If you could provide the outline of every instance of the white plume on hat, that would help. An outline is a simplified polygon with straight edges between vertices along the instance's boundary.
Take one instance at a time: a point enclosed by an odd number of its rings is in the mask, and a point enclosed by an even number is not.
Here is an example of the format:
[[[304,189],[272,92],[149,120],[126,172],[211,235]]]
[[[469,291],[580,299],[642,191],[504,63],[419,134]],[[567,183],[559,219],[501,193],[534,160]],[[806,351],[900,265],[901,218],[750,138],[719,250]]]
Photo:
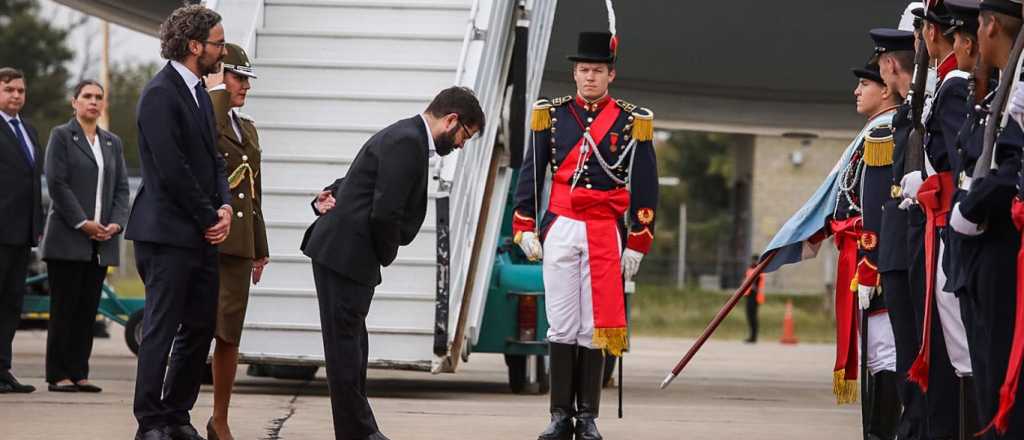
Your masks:
[[[911,2],[906,8],[901,17],[899,22],[898,29],[900,30],[914,32],[914,27],[913,25],[915,17],[911,12],[915,9],[924,7],[923,2]]]

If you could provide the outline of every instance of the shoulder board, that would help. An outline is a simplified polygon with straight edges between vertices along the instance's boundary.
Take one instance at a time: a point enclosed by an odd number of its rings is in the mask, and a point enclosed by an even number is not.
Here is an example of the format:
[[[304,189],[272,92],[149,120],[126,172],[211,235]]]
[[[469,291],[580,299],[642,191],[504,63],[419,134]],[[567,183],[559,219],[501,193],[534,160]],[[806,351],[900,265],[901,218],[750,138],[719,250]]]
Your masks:
[[[620,99],[616,99],[616,104],[625,111],[631,113],[636,109],[638,108],[636,105]]]
[[[553,106],[560,106],[570,102],[575,98],[571,95],[566,95],[566,96],[555,98],[550,101]]]
[[[866,165],[875,167],[888,166],[893,163],[893,159],[894,141],[891,126],[887,125],[883,125],[873,129],[864,139],[864,160]]]

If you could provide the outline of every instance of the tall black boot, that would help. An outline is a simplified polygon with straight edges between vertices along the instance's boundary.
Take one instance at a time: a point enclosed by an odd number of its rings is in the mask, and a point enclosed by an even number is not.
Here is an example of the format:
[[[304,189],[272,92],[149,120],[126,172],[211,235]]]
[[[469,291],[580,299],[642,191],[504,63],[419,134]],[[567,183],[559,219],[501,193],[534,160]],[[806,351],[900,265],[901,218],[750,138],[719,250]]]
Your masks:
[[[575,435],[575,440],[603,440],[597,428],[595,420],[599,414],[600,401],[605,358],[603,350],[579,347],[577,370],[578,389],[577,400],[578,411],[576,416]]]
[[[884,440],[894,440],[901,412],[901,405],[898,394],[898,377],[896,373],[891,371],[882,371],[872,376],[872,412],[870,421],[869,438]]]
[[[960,440],[971,440],[976,438],[976,434],[981,430],[980,416],[978,402],[974,380],[971,376],[959,378],[960,403],[959,407],[960,411]]]
[[[539,435],[538,440],[571,440],[573,433],[572,418],[575,414],[574,402],[575,390],[575,374],[577,355],[577,345],[554,343],[549,343],[550,367],[550,404],[551,422],[545,430]]]

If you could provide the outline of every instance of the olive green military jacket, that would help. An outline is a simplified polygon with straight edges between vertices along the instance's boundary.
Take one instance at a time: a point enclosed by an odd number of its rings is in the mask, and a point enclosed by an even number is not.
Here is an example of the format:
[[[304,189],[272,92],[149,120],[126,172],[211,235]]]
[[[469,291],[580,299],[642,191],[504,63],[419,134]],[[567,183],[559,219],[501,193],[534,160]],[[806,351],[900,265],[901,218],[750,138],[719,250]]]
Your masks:
[[[217,140],[218,153],[222,155],[227,165],[226,171],[231,195],[231,204],[234,214],[229,236],[219,247],[220,253],[246,258],[259,259],[269,256],[266,228],[261,207],[262,194],[260,165],[261,153],[256,128],[252,120],[245,116],[239,114],[237,120],[242,137],[238,139],[231,125],[231,108],[227,91],[221,89],[210,91],[218,133]]]

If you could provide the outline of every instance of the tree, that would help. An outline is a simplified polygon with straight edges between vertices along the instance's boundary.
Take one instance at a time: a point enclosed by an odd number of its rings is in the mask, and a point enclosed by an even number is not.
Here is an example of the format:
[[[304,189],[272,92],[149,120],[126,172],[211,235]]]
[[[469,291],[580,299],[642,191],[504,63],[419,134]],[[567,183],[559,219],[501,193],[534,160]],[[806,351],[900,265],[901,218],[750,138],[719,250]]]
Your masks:
[[[674,273],[678,253],[679,205],[687,204],[687,261],[689,274],[723,274],[722,265],[732,259],[731,242],[734,219],[735,189],[734,184],[735,164],[733,146],[742,141],[735,135],[689,131],[675,131],[668,140],[657,145],[659,176],[680,178],[680,186],[660,186],[656,237],[648,259],[642,267],[644,279],[665,283],[672,282],[667,276]]]
[[[130,65],[116,65],[111,67],[110,82],[110,89],[107,94],[108,98],[108,112],[110,123],[110,131],[120,136],[123,142],[125,158],[131,174],[135,174],[139,168],[138,147],[138,133],[136,111],[140,94],[145,85],[155,74],[160,67],[157,63]]]
[[[65,42],[67,34],[66,30],[54,27],[39,17],[39,7],[35,0],[2,0],[0,4],[0,64],[24,71],[27,88],[26,105],[22,114],[35,125],[40,134],[40,142],[45,143],[50,129],[70,118],[71,112],[67,90],[69,75],[65,65],[73,56]]]

